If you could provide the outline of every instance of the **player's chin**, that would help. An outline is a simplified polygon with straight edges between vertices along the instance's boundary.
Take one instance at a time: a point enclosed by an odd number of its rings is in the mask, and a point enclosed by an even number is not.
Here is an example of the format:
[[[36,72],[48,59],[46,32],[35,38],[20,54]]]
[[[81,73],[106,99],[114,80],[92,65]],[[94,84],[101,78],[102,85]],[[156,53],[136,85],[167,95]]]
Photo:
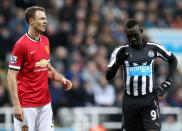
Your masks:
[[[136,48],[140,47],[140,45],[136,43],[132,43],[131,46]]]
[[[45,32],[46,30],[46,28],[42,28],[41,32]]]
[[[46,31],[46,27],[42,27],[38,29],[40,30],[38,31],[42,32],[45,32]]]

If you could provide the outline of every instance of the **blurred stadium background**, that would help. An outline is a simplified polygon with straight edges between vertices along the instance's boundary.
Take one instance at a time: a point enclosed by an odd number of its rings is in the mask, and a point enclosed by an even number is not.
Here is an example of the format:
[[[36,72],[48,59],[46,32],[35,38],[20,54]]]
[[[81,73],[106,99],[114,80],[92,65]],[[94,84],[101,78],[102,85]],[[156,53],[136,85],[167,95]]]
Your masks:
[[[174,82],[174,88],[172,88],[166,98],[160,102],[162,117],[162,131],[182,131],[182,70],[181,66],[182,60],[182,0],[1,0],[0,3],[0,131],[11,131],[12,126],[11,103],[7,89],[6,80],[6,74],[8,66],[9,53],[16,40],[27,31],[27,25],[24,20],[24,9],[29,6],[36,5],[42,6],[46,8],[49,23],[45,34],[49,37],[51,49],[51,62],[58,71],[73,81],[73,89],[68,92],[64,91],[59,83],[50,81],[49,85],[52,96],[52,104],[54,112],[56,131],[97,131],[111,131],[117,131],[121,126],[121,116],[122,118],[121,108],[123,92],[122,86],[124,81],[120,80],[118,73],[114,81],[108,83],[105,79],[105,71],[108,59],[113,49],[117,46],[126,43],[126,38],[124,34],[124,22],[129,18],[135,18],[143,24],[145,31],[145,38],[151,41],[160,43],[173,52],[178,58],[179,63]],[[167,70],[168,66],[159,59],[155,61],[156,73],[156,80],[159,84],[164,80],[164,76],[168,73]]]

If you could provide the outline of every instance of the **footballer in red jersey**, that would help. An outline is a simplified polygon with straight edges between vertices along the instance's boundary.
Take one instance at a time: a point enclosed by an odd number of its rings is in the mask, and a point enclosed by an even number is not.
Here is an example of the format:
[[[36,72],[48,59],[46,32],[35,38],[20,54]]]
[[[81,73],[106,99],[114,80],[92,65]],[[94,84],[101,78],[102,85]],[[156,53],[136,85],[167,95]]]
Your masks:
[[[32,39],[27,33],[20,38],[14,46],[13,51],[12,49],[11,59],[9,64],[9,68],[12,69],[19,70],[18,74],[17,75],[18,93],[20,101],[21,106],[24,107],[30,107],[41,106],[47,104],[51,101],[48,89],[48,64],[50,60],[49,47],[49,43],[48,38],[42,35],[40,35],[40,40],[37,41],[33,39]]]
[[[50,64],[50,58],[49,41],[47,37],[40,34],[45,31],[47,23],[47,19],[44,8],[36,6],[33,6],[26,9],[25,14],[25,18],[29,26],[28,32],[19,39],[14,46],[11,53],[11,58],[9,63],[9,67],[7,75],[7,81],[13,105],[14,123],[14,131],[26,130],[31,131],[36,131],[34,130],[43,131],[54,131],[54,125],[52,119],[53,116],[51,104],[51,99],[48,88],[48,78],[54,80],[63,84],[65,89],[68,90],[72,88],[72,84],[70,80],[66,79],[63,75],[59,74]]]

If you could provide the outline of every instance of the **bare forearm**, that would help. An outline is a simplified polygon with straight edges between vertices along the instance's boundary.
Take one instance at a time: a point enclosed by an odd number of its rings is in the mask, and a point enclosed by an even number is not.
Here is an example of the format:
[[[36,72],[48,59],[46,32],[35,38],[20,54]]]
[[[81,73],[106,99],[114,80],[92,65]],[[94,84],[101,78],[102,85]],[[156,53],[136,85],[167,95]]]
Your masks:
[[[72,82],[71,81],[67,79],[56,71],[49,63],[48,68],[48,74],[49,78],[55,81],[62,83],[63,86],[65,90],[70,90],[72,87]]]
[[[49,74],[49,78],[52,80],[59,82],[61,82],[63,78],[63,76],[57,72],[54,72],[50,71]]]
[[[7,80],[8,86],[12,101],[14,107],[15,106],[20,106],[19,98],[18,97],[17,84],[16,77],[14,77],[10,74],[7,75]]]
[[[49,67],[48,75],[50,79],[58,82],[62,82],[62,79],[64,79],[64,76],[63,76],[56,71],[50,64]]]

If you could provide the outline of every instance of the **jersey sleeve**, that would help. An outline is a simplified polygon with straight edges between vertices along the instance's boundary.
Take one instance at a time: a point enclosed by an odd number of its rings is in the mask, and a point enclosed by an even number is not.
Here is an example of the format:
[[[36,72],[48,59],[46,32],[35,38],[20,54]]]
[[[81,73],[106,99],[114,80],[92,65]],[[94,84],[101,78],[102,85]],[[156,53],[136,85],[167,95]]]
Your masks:
[[[24,46],[20,43],[16,43],[13,48],[11,54],[9,64],[9,68],[11,69],[20,70],[21,69],[21,65],[22,65],[25,54],[25,50],[26,50]]]
[[[169,72],[167,77],[166,78],[167,81],[169,81],[174,75],[177,65],[177,60],[174,54],[167,50],[162,46],[160,45],[156,45],[157,49],[157,57],[159,57],[168,62],[169,64]]]
[[[169,60],[172,55],[173,54],[164,47],[158,44],[154,44],[156,45],[157,57],[159,57],[166,61],[170,61]]]
[[[112,67],[116,61],[116,56],[121,47],[119,47],[115,49],[112,53],[110,58],[109,63],[107,66],[108,67]]]

